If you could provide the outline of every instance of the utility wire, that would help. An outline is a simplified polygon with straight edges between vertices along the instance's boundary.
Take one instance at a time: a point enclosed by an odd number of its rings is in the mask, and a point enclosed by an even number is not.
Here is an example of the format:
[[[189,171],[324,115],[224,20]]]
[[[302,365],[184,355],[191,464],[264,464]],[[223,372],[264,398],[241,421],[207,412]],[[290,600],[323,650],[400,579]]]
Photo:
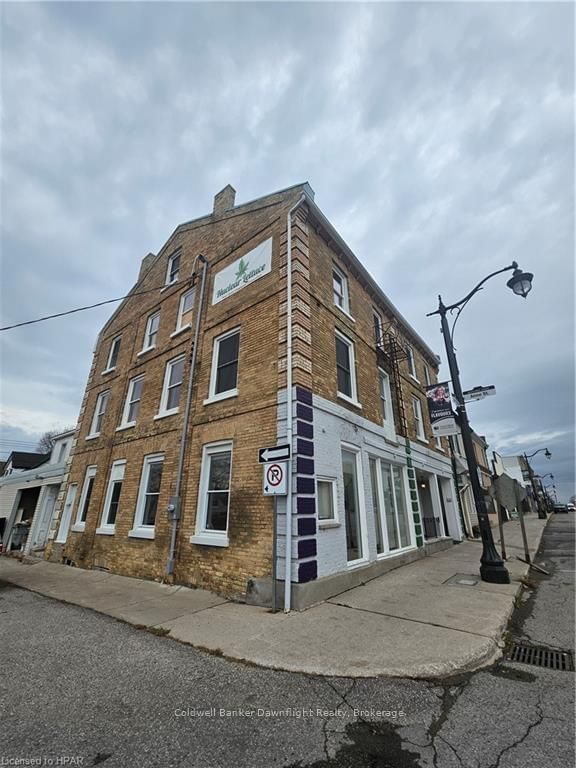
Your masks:
[[[112,299],[54,314],[0,328],[0,331],[5,331],[24,326],[45,321],[51,319],[60,317],[83,311],[119,301],[136,296],[142,295],[158,291],[165,287],[164,285],[142,291],[136,292],[132,292],[124,296]],[[194,276],[184,280],[175,282],[169,285],[174,285],[179,284],[183,285],[194,279]]]

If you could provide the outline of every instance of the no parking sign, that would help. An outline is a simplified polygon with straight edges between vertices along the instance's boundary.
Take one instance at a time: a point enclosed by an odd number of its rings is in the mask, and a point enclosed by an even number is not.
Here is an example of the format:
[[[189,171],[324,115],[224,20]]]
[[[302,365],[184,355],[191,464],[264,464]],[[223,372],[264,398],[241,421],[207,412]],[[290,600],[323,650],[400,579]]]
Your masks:
[[[263,491],[264,495],[287,495],[287,462],[270,462],[263,465]]]

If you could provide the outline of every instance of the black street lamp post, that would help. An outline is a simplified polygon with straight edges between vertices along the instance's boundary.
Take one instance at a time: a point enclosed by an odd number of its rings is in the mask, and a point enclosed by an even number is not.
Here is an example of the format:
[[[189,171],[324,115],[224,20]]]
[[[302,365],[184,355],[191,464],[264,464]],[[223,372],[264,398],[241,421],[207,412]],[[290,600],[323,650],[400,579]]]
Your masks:
[[[524,460],[526,465],[537,506],[538,512],[538,517],[541,519],[546,519],[547,515],[546,511],[544,498],[541,498],[536,483],[536,477],[529,463],[529,459],[543,451],[547,459],[551,458],[551,454],[548,448],[542,448],[527,456],[526,453],[522,454]]]
[[[459,371],[453,343],[454,326],[463,308],[488,280],[497,275],[510,270],[514,270],[512,278],[506,283],[514,293],[525,298],[531,289],[533,276],[531,273],[523,273],[514,261],[510,266],[492,273],[485,278],[466,296],[460,301],[448,306],[444,305],[440,295],[438,309],[426,316],[440,315],[441,325],[454,394],[457,401],[457,412],[470,479],[471,488],[473,493],[483,547],[480,563],[480,573],[482,580],[494,583],[510,583],[510,577],[502,559],[496,549],[493,538],[486,504],[480,483],[478,467],[474,451],[471,428],[469,423],[459,376]],[[447,312],[458,311],[451,332],[448,323]]]

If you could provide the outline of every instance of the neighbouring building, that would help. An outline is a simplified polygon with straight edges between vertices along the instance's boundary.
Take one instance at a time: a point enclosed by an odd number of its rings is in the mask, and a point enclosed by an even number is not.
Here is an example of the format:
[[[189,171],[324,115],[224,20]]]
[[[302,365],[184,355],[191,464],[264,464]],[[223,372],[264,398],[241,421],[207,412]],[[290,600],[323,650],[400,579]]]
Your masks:
[[[8,458],[0,482],[0,540],[5,551],[22,551],[26,553],[39,552],[44,550],[51,525],[56,503],[64,477],[73,439],[74,431],[68,431],[55,436],[53,446],[49,454],[13,451]]]
[[[311,186],[303,184],[235,206],[235,191],[229,185],[216,195],[212,213],[178,226],[157,256],[149,253],[142,261],[137,283],[98,336],[75,438],[70,473],[52,527],[48,558],[127,575],[203,587],[256,602],[270,602],[272,577],[294,608],[307,605],[462,538],[447,440],[432,437],[424,388],[437,380],[439,359],[392,304],[315,203]],[[287,497],[265,497],[258,449],[286,443],[293,449]]]

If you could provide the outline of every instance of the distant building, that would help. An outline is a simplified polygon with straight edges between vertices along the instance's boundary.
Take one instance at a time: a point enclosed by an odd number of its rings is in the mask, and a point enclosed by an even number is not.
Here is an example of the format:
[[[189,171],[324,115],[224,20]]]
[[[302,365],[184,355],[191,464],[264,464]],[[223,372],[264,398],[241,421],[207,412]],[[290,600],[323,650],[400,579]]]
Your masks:
[[[47,540],[57,499],[64,476],[68,459],[72,445],[73,430],[55,436],[51,452],[46,454],[17,452],[11,453],[7,460],[3,475],[0,479],[0,540],[5,551],[23,551],[27,553],[43,550]]]

